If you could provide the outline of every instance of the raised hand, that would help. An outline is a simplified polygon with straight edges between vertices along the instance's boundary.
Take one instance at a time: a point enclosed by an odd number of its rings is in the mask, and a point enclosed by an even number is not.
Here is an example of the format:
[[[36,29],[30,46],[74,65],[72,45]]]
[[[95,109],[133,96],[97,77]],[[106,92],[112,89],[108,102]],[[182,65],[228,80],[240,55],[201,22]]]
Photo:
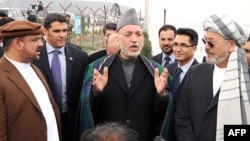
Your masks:
[[[108,68],[106,67],[104,67],[104,71],[102,75],[97,69],[94,69],[93,78],[93,85],[94,89],[98,92],[102,92],[107,83],[108,79]]]
[[[165,67],[161,75],[159,73],[159,69],[157,68],[155,69],[154,82],[157,92],[160,96],[164,96],[167,95],[166,91],[167,83],[168,71]]]

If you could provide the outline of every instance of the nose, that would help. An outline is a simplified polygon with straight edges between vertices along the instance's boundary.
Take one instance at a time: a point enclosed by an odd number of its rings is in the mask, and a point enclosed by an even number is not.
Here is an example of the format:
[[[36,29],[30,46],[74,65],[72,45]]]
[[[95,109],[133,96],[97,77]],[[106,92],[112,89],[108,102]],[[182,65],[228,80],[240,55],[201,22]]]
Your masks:
[[[38,46],[41,47],[43,47],[43,43],[41,39],[38,41]]]

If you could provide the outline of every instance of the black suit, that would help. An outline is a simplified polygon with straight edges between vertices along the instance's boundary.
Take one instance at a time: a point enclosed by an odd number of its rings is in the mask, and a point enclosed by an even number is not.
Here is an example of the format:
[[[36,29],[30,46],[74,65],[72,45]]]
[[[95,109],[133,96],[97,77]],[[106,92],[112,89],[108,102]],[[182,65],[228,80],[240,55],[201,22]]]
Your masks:
[[[152,57],[152,60],[156,61],[157,63],[162,64],[162,57],[163,53],[160,53]]]
[[[178,68],[178,62],[174,62],[174,63],[169,64],[167,67],[169,74],[173,77],[175,77],[175,74]],[[180,91],[179,88],[178,89],[175,94],[173,98],[175,99],[173,99],[174,105],[174,110],[176,107],[177,100],[178,100],[180,95],[178,94],[181,94],[177,92]],[[198,64],[200,63],[195,59],[194,58],[193,64],[192,62],[191,66]],[[182,81],[179,87],[181,86],[183,81]]]
[[[213,75],[214,65],[204,63],[193,66],[190,68],[187,74],[186,73],[185,81],[181,89],[180,96],[176,109],[175,116],[175,131],[178,141],[214,141],[216,134],[216,125],[217,111],[218,97],[219,93],[217,92],[216,96],[213,97]]]
[[[106,49],[104,49],[93,53],[89,55],[89,64],[98,59],[102,57],[107,55],[107,53]]]
[[[67,43],[65,47],[66,69],[66,87],[67,105],[68,111],[66,114],[61,114],[62,118],[62,135],[64,139],[67,133],[68,134],[70,139],[70,141],[74,141],[74,140],[78,141],[79,135],[76,135],[76,138],[74,137],[78,130],[76,127],[77,123],[77,111],[79,99],[83,78],[88,61],[88,58],[87,53],[75,47],[77,45],[68,44]],[[41,51],[40,59],[33,63],[36,65],[40,68],[46,79],[52,91],[52,93],[55,93],[50,66],[49,67],[48,55],[46,49],[46,45],[44,42],[44,46]],[[66,117],[67,121],[63,121],[63,115],[67,116]],[[69,127],[66,126],[68,123]],[[63,128],[66,127],[67,129]],[[68,140],[63,139],[66,141]]]
[[[173,96],[173,115],[175,112],[178,100],[180,96],[179,90],[180,91],[181,91],[180,86],[181,88],[181,84],[182,86],[184,81],[185,81],[185,77],[184,77],[179,86],[176,92]],[[175,77],[178,67],[178,62],[174,62],[174,63],[168,65],[167,68],[169,73],[173,78],[176,77],[176,75]],[[174,126],[173,128],[175,120],[173,120],[173,124],[171,125],[171,129],[168,131],[172,132],[168,135],[170,135],[169,138],[170,141],[175,141],[176,139],[176,138],[173,131],[174,131]],[[192,66],[197,65],[195,64],[199,64],[199,63],[195,58],[193,62],[191,65]]]

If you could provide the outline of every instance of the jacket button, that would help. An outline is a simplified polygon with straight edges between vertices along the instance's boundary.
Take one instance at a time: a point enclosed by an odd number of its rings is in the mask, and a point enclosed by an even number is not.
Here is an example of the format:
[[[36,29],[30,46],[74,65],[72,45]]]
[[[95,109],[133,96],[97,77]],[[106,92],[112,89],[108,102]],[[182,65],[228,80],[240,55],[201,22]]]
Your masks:
[[[128,119],[125,121],[129,124],[131,121]]]

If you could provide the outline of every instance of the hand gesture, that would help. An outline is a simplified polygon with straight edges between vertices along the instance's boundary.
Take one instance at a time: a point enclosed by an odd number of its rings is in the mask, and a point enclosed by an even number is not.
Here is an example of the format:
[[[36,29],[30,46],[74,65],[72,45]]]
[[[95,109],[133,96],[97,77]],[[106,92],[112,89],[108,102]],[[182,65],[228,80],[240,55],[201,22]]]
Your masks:
[[[102,75],[97,69],[94,69],[93,78],[93,85],[94,89],[98,92],[102,92],[107,83],[108,79],[108,68],[106,67],[104,67],[104,71]]]
[[[157,68],[155,69],[154,82],[157,92],[160,96],[165,96],[166,94],[167,82],[168,72],[168,71],[165,67],[161,75],[159,75],[159,69]]]

